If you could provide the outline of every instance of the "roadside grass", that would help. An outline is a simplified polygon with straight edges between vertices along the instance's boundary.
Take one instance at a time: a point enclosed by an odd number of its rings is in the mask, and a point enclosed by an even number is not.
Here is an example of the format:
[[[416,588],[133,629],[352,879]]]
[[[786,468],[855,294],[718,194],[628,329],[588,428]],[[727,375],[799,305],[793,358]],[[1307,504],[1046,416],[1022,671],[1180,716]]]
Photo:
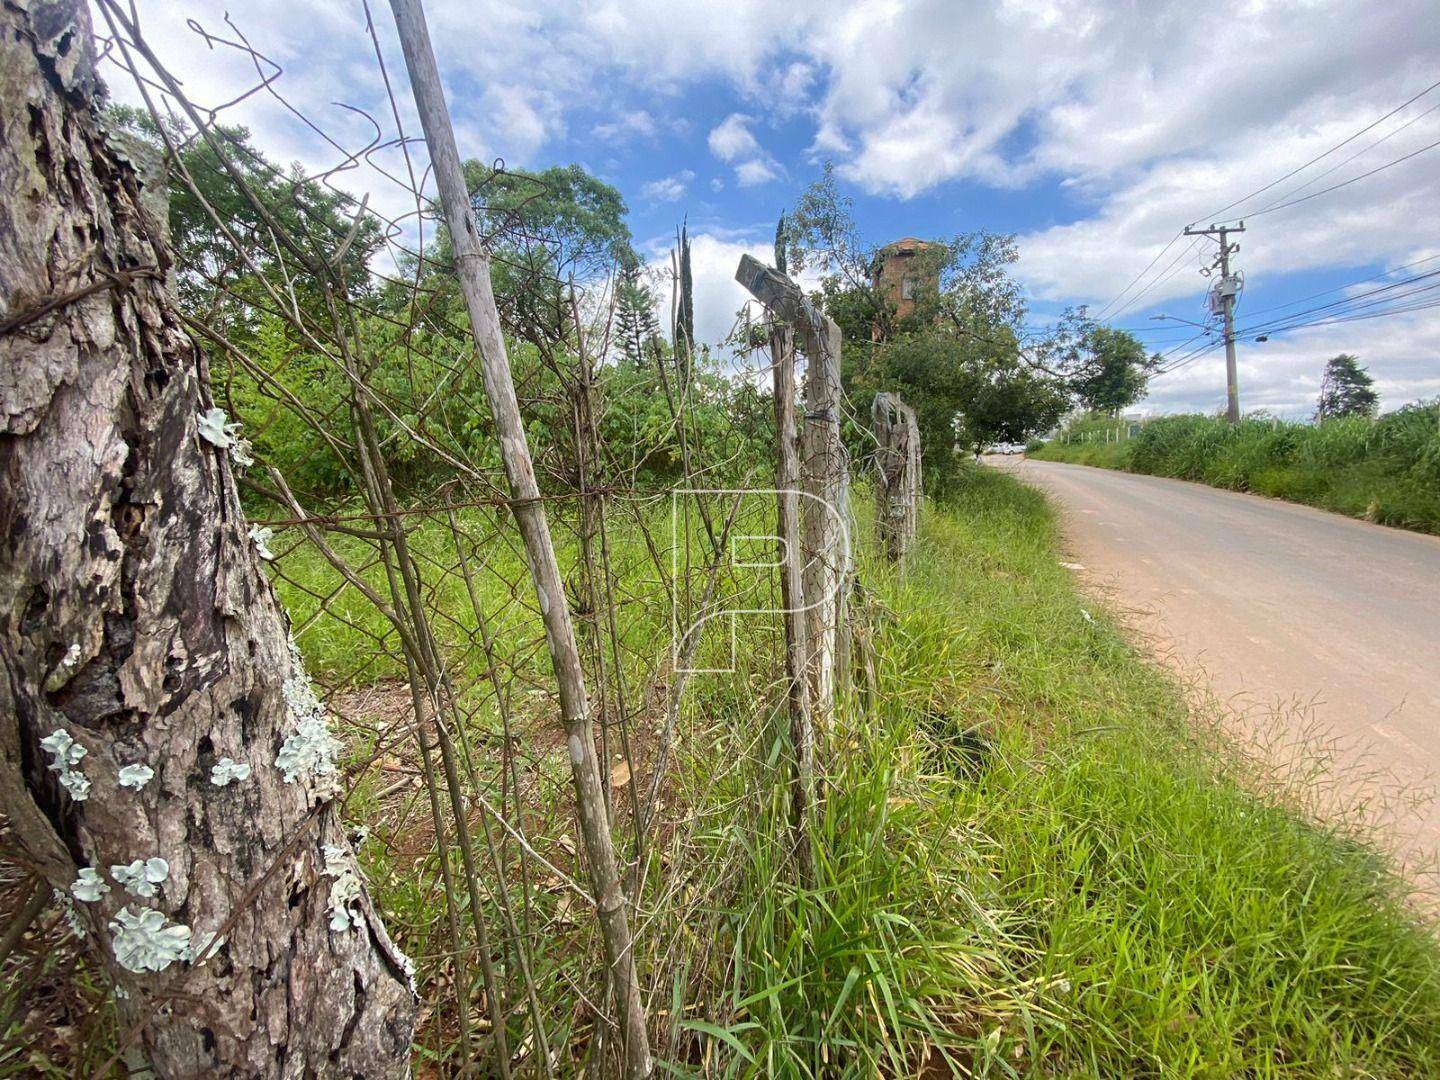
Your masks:
[[[1086,436],[1113,421],[1082,421],[1032,454],[1035,458],[1079,463],[1172,477],[1299,502],[1389,525],[1440,533],[1440,402],[1411,404],[1377,419],[1339,418],[1310,425],[1252,417],[1233,427],[1220,418],[1192,415],[1166,417],[1146,424],[1135,437],[1110,445]]]
[[[1168,675],[1142,657],[1058,564],[1054,515],[1042,495],[991,469],[971,469],[947,505],[926,508],[921,543],[902,572],[876,559],[863,520],[857,544],[876,622],[877,702],[849,701],[822,736],[823,798],[812,838],[813,882],[799,875],[788,814],[785,720],[778,637],[747,633],[734,674],[696,676],[683,709],[674,778],[649,859],[639,942],[658,1054],[672,1076],[1407,1077],[1440,1074],[1440,950],[1431,927],[1405,903],[1406,888],[1356,825],[1313,823],[1298,809],[1308,798],[1233,749]],[[576,961],[599,951],[588,920],[551,887],[534,891],[534,967],[552,1038],[575,1069],[587,1062],[593,1022],[576,993]],[[402,942],[422,953],[421,977],[436,991],[445,980],[443,910],[434,887],[435,857],[398,837],[382,818],[365,861]],[[532,813],[532,843],[560,868],[575,872],[562,750],[538,750],[527,766],[546,779]],[[422,1056],[443,1064],[454,1056],[453,1032],[433,1030]],[[639,616],[644,633],[654,663],[664,642],[658,617]],[[639,540],[619,530],[617,561],[627,547]]]
[[[1138,655],[1102,613],[1090,613],[1056,560],[1054,516],[1042,495],[988,469],[974,474],[951,506],[927,515],[925,541],[896,595],[897,610],[918,611],[892,676],[918,697],[948,696],[962,723],[981,723],[1005,750],[981,783],[952,784],[950,795],[992,846],[996,895],[1022,933],[1021,971],[1034,985],[1050,987],[1049,1006],[1065,1023],[1037,1027],[1033,1037],[1008,1025],[999,1036],[1000,1057],[1030,1060],[1039,1076],[1440,1076],[1440,953],[1432,928],[1405,906],[1405,887],[1353,825],[1317,825],[1296,812],[1306,793],[1286,790],[1230,749],[1214,728],[1190,713],[1172,680]]]
[[[857,543],[873,633],[878,695],[850,698],[821,732],[822,798],[809,839],[814,877],[800,873],[789,816],[787,731],[779,638],[773,626],[743,626],[734,673],[695,676],[682,708],[672,772],[645,859],[636,941],[657,1055],[667,1075],[718,1077],[1412,1077],[1440,1075],[1440,951],[1431,926],[1403,903],[1404,886],[1355,827],[1311,823],[1296,809],[1306,798],[1231,749],[1168,676],[1143,658],[1058,566],[1054,516],[1042,495],[991,469],[968,469],[946,505],[926,507],[920,545],[902,570],[880,562],[862,516]],[[350,797],[346,820],[370,826],[359,856],[395,939],[415,957],[427,1018],[416,1043],[416,1073],[446,1076],[466,1060],[453,1020],[455,990],[440,873],[417,763],[408,746],[393,748]],[[532,973],[559,1076],[599,1074],[592,1001],[602,1001],[593,918],[554,874],[533,865],[525,878],[516,846],[499,837],[513,895],[530,898],[525,924]],[[341,692],[332,698],[355,765],[410,716],[392,658],[371,659],[381,628],[359,607],[309,618],[336,581],[314,551],[282,556],[283,585],[311,670]],[[509,794],[534,849],[563,873],[579,879],[567,773],[541,654],[512,672],[521,793]],[[538,632],[537,619],[506,584],[524,569],[474,521],[474,535],[495,560],[480,601],[511,649]],[[503,794],[495,718],[474,651],[458,654],[453,677],[476,696],[466,734],[493,802]],[[633,692],[665,679],[669,606],[658,601],[625,607]],[[486,894],[520,1076],[541,1073],[495,898]],[[621,595],[641,595],[654,573],[637,532],[617,525],[612,534]],[[468,636],[469,600],[447,575],[426,582]],[[431,569],[446,564],[451,534],[418,532],[416,544]],[[635,716],[633,736],[652,745],[661,716],[652,704]],[[634,852],[618,787],[619,850]],[[728,591],[765,593],[771,582],[726,581]],[[722,660],[728,646],[718,638],[706,647]],[[477,989],[471,1011],[487,1014]]]

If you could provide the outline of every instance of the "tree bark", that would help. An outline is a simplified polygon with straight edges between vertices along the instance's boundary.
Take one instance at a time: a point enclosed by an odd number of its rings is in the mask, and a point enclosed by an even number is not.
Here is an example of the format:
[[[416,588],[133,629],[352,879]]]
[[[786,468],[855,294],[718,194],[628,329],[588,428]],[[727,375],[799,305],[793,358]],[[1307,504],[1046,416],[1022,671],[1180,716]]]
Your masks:
[[[202,437],[197,417],[212,407],[204,358],[184,333],[163,280],[172,259],[141,168],[104,139],[96,111],[100,98],[86,7],[77,0],[6,0],[0,11],[0,579],[0,806],[37,869],[61,896],[117,991],[122,1043],[136,1034],[160,1076],[407,1076],[415,1007],[405,958],[395,949],[363,891],[347,896],[340,878],[353,861],[325,768],[301,768],[289,783],[276,758],[295,735],[310,686],[292,653],[283,614],[248,535],[227,451]],[[146,970],[135,947],[148,932],[125,929],[144,912],[162,929]],[[166,861],[158,883],[112,871],[154,858]],[[219,787],[211,773],[225,757],[251,771]],[[122,786],[122,768],[135,764],[154,772],[141,786]],[[352,928],[331,930],[338,905]],[[96,885],[71,888],[92,867]],[[65,752],[61,730],[85,751]]]

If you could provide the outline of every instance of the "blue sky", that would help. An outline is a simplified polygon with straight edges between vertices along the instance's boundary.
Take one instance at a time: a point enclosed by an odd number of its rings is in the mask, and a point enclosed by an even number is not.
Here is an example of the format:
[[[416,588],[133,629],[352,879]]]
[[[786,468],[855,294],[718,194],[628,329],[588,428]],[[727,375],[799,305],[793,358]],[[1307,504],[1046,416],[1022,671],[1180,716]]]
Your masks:
[[[427,8],[463,154],[530,168],[579,161],[625,194],[637,242],[658,256],[684,215],[694,236],[699,333],[714,340],[724,333],[741,298],[730,277],[741,251],[766,255],[777,216],[833,160],[869,241],[987,229],[1018,234],[1019,265],[1037,323],[1069,304],[1087,303],[1165,349],[1194,332],[1150,320],[1157,313],[1202,320],[1201,248],[1175,244],[1136,288],[1152,287],[1135,303],[1106,307],[1184,225],[1255,191],[1340,143],[1440,79],[1440,19],[1431,0],[1213,0],[1202,12],[1180,0],[1006,0],[996,3],[589,0],[430,0]],[[1439,88],[1301,172],[1225,213],[1247,213],[1334,185],[1417,151],[1415,157],[1329,193],[1250,219],[1235,263],[1247,273],[1239,325],[1286,314],[1262,310],[1340,288],[1289,310],[1300,311],[1391,282],[1391,269],[1440,255],[1440,146]],[[254,0],[230,9],[237,28],[285,69],[277,88],[347,147],[364,144],[369,126],[337,101],[371,111],[394,136],[361,6],[348,0]],[[1440,394],[1440,308],[1303,329],[1240,345],[1242,405],[1296,416],[1312,408],[1324,359],[1342,350],[1359,354],[1375,376],[1387,407]],[[218,105],[255,83],[254,66],[235,50],[207,49],[185,20],[226,35],[223,4],[209,0],[140,0],[141,19],[152,45],[197,101]],[[323,170],[337,156],[263,93],[225,111],[226,120],[248,124],[271,156]],[[1143,409],[1212,409],[1223,406],[1223,359],[1212,351],[1156,380]],[[335,180],[393,215],[404,214],[414,199],[374,170],[359,168]],[[375,29],[392,78],[404,90],[403,69],[387,3],[374,3]],[[121,72],[111,70],[117,98],[135,100]],[[409,99],[400,97],[401,122],[416,131]],[[1440,269],[1440,257],[1405,273]]]

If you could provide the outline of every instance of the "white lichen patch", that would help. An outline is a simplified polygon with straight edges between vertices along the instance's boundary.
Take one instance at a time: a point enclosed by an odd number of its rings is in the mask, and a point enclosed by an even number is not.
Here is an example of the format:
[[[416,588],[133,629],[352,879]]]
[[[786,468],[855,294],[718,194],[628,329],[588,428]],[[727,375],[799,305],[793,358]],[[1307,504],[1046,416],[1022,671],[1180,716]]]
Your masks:
[[[73,670],[77,667],[81,658],[81,646],[77,643],[72,643],[68,648],[60,663],[61,668],[68,671]]]
[[[141,790],[154,776],[153,769],[142,763],[134,763],[122,767],[118,773],[118,782],[121,787]]]
[[[198,415],[197,428],[201,438],[212,445],[228,452],[234,464],[243,468],[254,464],[249,440],[242,437],[240,431],[243,425],[239,422],[230,421],[225,411],[217,407],[213,407]]]
[[[53,898],[61,909],[69,929],[77,936],[84,936],[85,928],[76,911],[71,896],[58,889],[52,889]]]
[[[202,964],[212,958],[219,948],[224,945],[226,939],[222,936],[217,936],[216,931],[205,931],[201,932],[192,932],[190,943],[183,958],[189,964]]]
[[[213,407],[198,415],[197,426],[200,437],[217,448],[227,450],[234,444],[242,424],[236,422],[230,422],[225,411],[218,407]]]
[[[87,799],[91,789],[91,782],[84,774],[74,769],[60,773],[59,782],[67,791],[74,802],[82,802]]]
[[[284,682],[282,690],[294,728],[277,755],[275,765],[283,772],[286,784],[302,779],[312,781],[320,797],[329,798],[338,793],[338,768],[335,760],[343,747],[331,734],[326,724],[324,708],[315,694],[297,647],[292,637],[289,644],[291,659],[291,677]]]
[[[252,526],[248,533],[248,538],[252,542],[259,557],[266,561],[271,561],[276,557],[268,544],[273,537],[273,529],[266,527]]]
[[[128,906],[120,909],[108,926],[114,935],[112,944],[116,962],[125,969],[137,973],[162,971],[175,961],[185,959],[189,950],[191,934],[190,928],[182,924],[170,923],[160,911],[147,909],[133,913]]]
[[[235,782],[247,780],[252,775],[252,767],[247,763],[238,763],[227,757],[221,757],[211,769],[210,782],[214,786],[223,787]]]
[[[58,781],[76,802],[85,801],[90,793],[91,782],[75,767],[87,752],[86,748],[75,741],[66,729],[58,728],[40,742],[41,748],[51,755],[52,761],[48,768],[59,774]]]
[[[52,755],[53,761],[50,767],[51,771],[62,771],[67,768],[77,765],[87,752],[85,747],[77,743],[65,728],[57,728],[51,735],[41,740],[40,744],[43,749]]]
[[[241,469],[254,465],[251,441],[245,438],[236,438],[230,448],[230,456],[233,463]]]
[[[137,860],[127,865],[114,865],[110,867],[111,874],[117,883],[133,896],[143,898],[150,898],[155,896],[160,885],[168,878],[169,867],[166,859],[154,857],[147,860]]]
[[[99,901],[103,895],[107,894],[112,890],[95,867],[86,867],[78,869],[77,880],[71,884],[71,892],[75,899],[89,903]]]
[[[331,916],[329,927],[335,933],[359,928],[361,921],[359,903],[361,892],[361,884],[353,861],[347,848],[342,845],[327,845],[323,847],[325,862],[322,872],[335,879],[331,887],[328,910]]]

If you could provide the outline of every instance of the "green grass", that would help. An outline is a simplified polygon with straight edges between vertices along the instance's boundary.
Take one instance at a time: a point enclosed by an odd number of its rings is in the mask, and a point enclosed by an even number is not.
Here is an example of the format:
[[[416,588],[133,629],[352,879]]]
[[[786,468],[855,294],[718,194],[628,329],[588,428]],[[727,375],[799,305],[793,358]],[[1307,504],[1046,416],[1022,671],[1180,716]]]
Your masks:
[[[901,1076],[1403,1078],[1440,1075],[1440,952],[1432,928],[1403,903],[1404,886],[1352,828],[1312,824],[1292,807],[1303,802],[1228,749],[1169,678],[1139,654],[1057,565],[1055,518],[1043,496],[992,470],[968,469],[947,505],[926,507],[920,544],[902,573],[879,562],[861,521],[861,577],[871,595],[880,694],[871,709],[854,699],[823,731],[823,797],[810,838],[814,879],[797,872],[788,820],[784,701],[775,631],[747,632],[735,674],[696,676],[683,708],[674,777],[646,867],[636,947],[657,1053],[668,1075],[807,1078]],[[423,838],[423,794],[407,792],[408,818],[375,794],[392,776],[383,772],[361,785],[347,815],[375,826],[361,853],[373,891],[397,940],[414,954],[431,1019],[417,1046],[417,1061],[450,1070],[458,1057],[437,857]],[[542,874],[531,886],[529,958],[561,1076],[578,1071],[592,1048],[590,1000],[600,1000],[593,922]],[[526,814],[527,836],[541,854],[577,877],[564,748],[528,733],[519,743],[523,769],[541,792]],[[381,624],[350,598],[345,621],[324,614],[299,636],[321,681],[393,675],[393,660],[368,660]],[[477,521],[465,523],[493,568],[478,592],[509,656],[539,629],[505,584],[521,570]],[[665,659],[668,605],[631,602],[624,608],[632,688]],[[283,592],[298,621],[336,582],[312,551],[282,556]],[[468,731],[482,756],[495,728],[474,651],[456,650],[452,672],[475,708]],[[617,520],[612,535],[620,596],[638,597],[654,576],[637,533]],[[469,639],[469,599],[452,574],[426,582],[451,617],[445,638]],[[513,701],[542,732],[549,706],[524,704],[545,681],[544,656],[521,662]],[[413,539],[425,567],[449,566],[452,534],[422,526]],[[514,1047],[531,1046],[512,967],[505,966]],[[349,733],[359,758],[374,739],[362,726]],[[488,911],[493,938],[503,940],[499,916]]]
[[[820,841],[826,872],[814,893],[776,891],[772,849],[753,836],[752,871],[729,914],[747,913],[751,934],[739,936],[731,995],[767,1005],[725,1029],[745,1050],[728,1058],[736,1075],[902,1075],[931,1046],[981,1075],[1212,1077],[1410,1077],[1440,1074],[1440,955],[1430,931],[1407,909],[1384,861],[1346,829],[1307,823],[1284,796],[1256,797],[1261,779],[1188,714],[1178,687],[1136,654],[1102,615],[1091,620],[1055,558],[1053,515],[1041,496],[989,471],[970,476],[953,506],[927,514],[923,544],[903,580],[881,578],[880,592],[896,615],[880,636],[885,699],[881,721],[844,730]],[[994,749],[992,763],[977,779],[957,735],[977,728]],[[855,1013],[840,1032],[826,1021]]]
[[[1174,416],[1147,423],[1136,436],[1117,443],[1104,442],[1101,434],[1113,421],[1082,421],[1032,454],[1037,458],[1086,464],[1178,478],[1300,502],[1384,524],[1440,533],[1440,403],[1410,405],[1377,419],[1343,418],[1305,425],[1252,417],[1233,427],[1217,417]]]

